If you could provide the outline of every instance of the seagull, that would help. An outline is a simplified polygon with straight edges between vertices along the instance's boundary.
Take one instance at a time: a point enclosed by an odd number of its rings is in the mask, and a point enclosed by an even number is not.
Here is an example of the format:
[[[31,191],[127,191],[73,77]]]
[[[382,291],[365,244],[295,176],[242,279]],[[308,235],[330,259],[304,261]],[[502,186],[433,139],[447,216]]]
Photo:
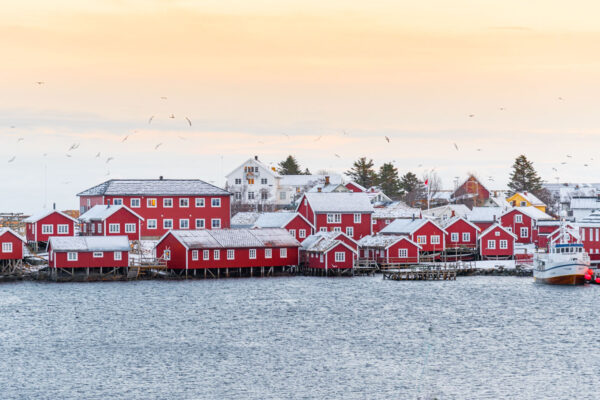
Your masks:
[[[281,134],[285,136],[289,139],[290,139],[289,135],[285,133],[283,133]]]
[[[187,121],[190,127],[192,126],[192,124],[191,120],[187,117],[184,118],[187,120]]]
[[[46,83],[43,81],[36,81],[35,83],[40,86]]]
[[[13,129],[16,127],[13,125],[11,125],[10,128]]]
[[[499,109],[500,111],[504,111],[506,109],[504,107],[500,107]]]
[[[102,153],[98,152],[95,157],[95,158],[99,158],[101,154]]]
[[[588,164],[584,164],[584,167],[588,167]]]
[[[47,155],[47,153],[43,153],[43,157],[46,157]]]
[[[78,148],[79,147],[79,143],[75,143],[71,145],[68,151],[74,150]]]
[[[129,135],[127,135],[120,141],[123,142],[124,142],[128,139]]]
[[[337,158],[341,158],[340,157],[337,153],[335,154],[334,154]]]
[[[558,172],[557,168],[553,167],[552,169],[553,171]]]
[[[561,166],[562,165],[568,164],[565,162],[561,162]]]
[[[66,157],[71,158],[72,156],[73,155],[67,154],[66,153]]]
[[[419,163],[418,168],[422,167],[422,164],[420,164]]]
[[[567,153],[566,157],[571,158],[572,158],[572,156],[568,154]]]
[[[18,144],[20,142],[25,140],[24,139],[23,137],[19,137],[17,141]]]
[[[483,150],[480,148],[478,148],[477,151],[480,152]]]
[[[154,115],[150,117],[148,121],[149,125],[151,123],[154,118]]]
[[[108,163],[114,159],[114,157],[108,157],[106,161],[106,163]]]
[[[8,163],[12,163],[16,158],[16,156],[14,156],[8,160]]]
[[[558,97],[558,98],[559,101],[563,101],[565,99],[561,97]]]
[[[157,150],[163,143],[162,142],[160,143],[155,146],[155,150]]]
[[[385,136],[386,141],[387,141],[389,144],[390,140],[388,136]]]
[[[459,151],[459,149],[456,143],[454,143],[454,148],[455,146],[456,151]]]
[[[318,138],[313,141],[319,141],[322,137],[323,136],[319,136]]]
[[[174,114],[172,114],[168,117],[171,119],[175,119],[175,118]]]
[[[165,100],[167,100],[167,97],[165,96],[161,96],[160,99]]]
[[[470,114],[468,115],[470,119],[471,118],[472,118],[476,115],[474,114]]]

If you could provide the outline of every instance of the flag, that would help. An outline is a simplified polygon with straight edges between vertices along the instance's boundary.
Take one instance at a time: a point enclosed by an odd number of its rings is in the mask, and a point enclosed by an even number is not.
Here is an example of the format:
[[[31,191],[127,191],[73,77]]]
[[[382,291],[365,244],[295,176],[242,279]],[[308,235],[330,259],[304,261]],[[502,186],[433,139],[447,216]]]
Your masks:
[[[425,186],[428,186],[428,179],[426,179],[424,183]]]

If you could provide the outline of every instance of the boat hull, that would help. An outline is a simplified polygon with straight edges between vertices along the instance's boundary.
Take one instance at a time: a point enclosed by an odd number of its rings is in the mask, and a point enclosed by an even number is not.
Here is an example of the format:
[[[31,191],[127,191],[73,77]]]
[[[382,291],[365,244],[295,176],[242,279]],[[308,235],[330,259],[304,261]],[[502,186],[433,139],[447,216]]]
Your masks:
[[[563,276],[559,276],[555,277],[547,278],[534,277],[536,283],[548,284],[553,285],[582,285],[585,283],[585,279],[583,275],[567,275]]]
[[[534,279],[536,283],[550,284],[555,285],[583,285],[585,282],[585,275],[589,268],[589,264],[585,263],[571,264],[556,266],[542,271],[534,269]]]

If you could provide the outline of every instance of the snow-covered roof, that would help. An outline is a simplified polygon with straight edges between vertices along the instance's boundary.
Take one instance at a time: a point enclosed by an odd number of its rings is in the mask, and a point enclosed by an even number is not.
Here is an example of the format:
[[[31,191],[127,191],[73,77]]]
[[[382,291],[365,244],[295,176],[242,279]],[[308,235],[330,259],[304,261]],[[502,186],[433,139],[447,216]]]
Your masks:
[[[517,207],[513,208],[515,209],[535,220],[552,220],[555,219],[551,216],[542,211],[537,208],[532,206],[527,206],[529,207]],[[504,213],[507,214],[514,210],[509,210]]]
[[[311,226],[313,225],[300,214],[296,212],[270,212],[268,213],[262,213],[257,219],[254,224],[254,228],[283,228],[293,219],[298,216],[307,222]]]
[[[325,182],[326,176],[329,176],[330,184],[342,184],[342,179],[341,175],[335,174],[329,175],[281,175],[279,182],[279,186],[292,186],[296,187],[309,186],[311,187],[317,184]]]
[[[380,233],[385,234],[402,234],[409,235],[416,231],[424,225],[429,222],[435,225],[445,233],[444,229],[440,227],[432,221],[428,219],[396,219],[380,231]]]
[[[476,229],[477,231],[481,231],[481,229],[477,226],[472,223],[465,218],[463,217],[453,217],[445,222],[443,226],[445,229],[462,220],[472,227]]]
[[[502,230],[510,235],[515,239],[517,239],[517,236],[513,233],[499,224],[495,223],[482,232],[479,236],[478,240],[480,240],[489,233],[495,229],[498,228]]]
[[[516,194],[520,195],[522,197],[533,206],[544,206],[545,204],[536,196],[533,193],[529,192],[517,192]]]
[[[468,175],[466,179],[459,185],[458,186],[456,190],[451,194],[451,198],[454,198],[454,194],[461,188],[472,178],[477,182],[479,186],[480,186],[487,191],[491,195],[492,192],[486,188],[485,184],[484,186],[479,179],[473,175]],[[474,194],[469,193],[465,193],[465,194],[455,198],[467,198]]]
[[[360,247],[367,247],[386,248],[396,243],[401,240],[405,240],[421,249],[421,246],[417,244],[405,236],[395,235],[368,235],[361,238],[358,242]]]
[[[467,218],[470,222],[492,222],[498,220],[500,216],[504,213],[504,209],[500,207],[473,207]]]
[[[364,192],[368,190],[363,186],[354,181],[349,181],[351,182],[347,182],[346,185],[352,185],[359,189],[360,190]]]
[[[372,213],[374,210],[369,198],[366,193],[339,193],[305,193],[305,197],[308,201],[312,209],[316,213],[324,213],[329,212],[338,213],[342,212],[349,213],[355,212],[358,213]]]
[[[79,217],[80,222],[103,221],[121,209],[125,209],[134,215],[139,219],[143,221],[145,219],[124,205],[95,205],[86,212]]]
[[[67,237],[50,237],[49,242],[49,246],[54,252],[61,251],[59,252],[70,251],[74,252],[97,251],[130,251],[130,246],[129,241],[127,236],[81,236],[79,237],[73,236]]]
[[[427,210],[423,210],[423,214],[434,217],[440,217],[447,214],[452,214],[452,213],[456,216],[464,217],[470,214],[471,210],[467,206],[463,204],[450,204],[442,206],[433,208]]]
[[[66,214],[62,212],[53,209],[51,210],[44,210],[34,214],[27,218],[22,221],[25,223],[34,223],[39,221],[54,213],[57,213],[73,221],[74,222],[78,222],[77,220]]]
[[[0,228],[0,237],[6,233],[10,233],[12,234],[19,239],[24,242],[26,242],[26,239],[13,230],[9,228]]]
[[[370,191],[366,192],[367,195],[372,203],[380,202],[383,203],[387,203],[392,202],[391,198],[388,197],[384,192],[380,190],[375,190],[377,191]]]
[[[596,210],[592,212],[592,213],[578,221],[577,225],[581,227],[599,227],[600,225],[600,210]]]
[[[278,177],[280,176],[278,172],[271,167],[261,161],[256,157],[252,158],[249,158],[234,169],[228,174],[225,176],[228,178],[235,173],[240,169],[245,166],[249,166],[251,164],[261,167],[274,177]]]
[[[431,196],[431,200],[441,200],[450,201],[453,193],[452,191],[445,190],[441,190],[436,192]]]
[[[511,208],[512,206],[507,202],[505,197],[501,196],[491,196],[488,200],[489,203],[493,204],[498,207],[505,209]]]
[[[378,219],[385,219],[408,218],[420,218],[421,214],[421,210],[417,208],[412,208],[407,205],[403,202],[395,202],[385,207],[379,208],[375,208],[371,218]]]
[[[597,197],[577,197],[571,198],[570,203],[570,210],[579,209],[583,209],[587,210],[594,209],[600,209],[600,202]]]
[[[314,234],[309,236],[303,241],[301,246],[302,250],[306,251],[315,252],[321,252],[326,253],[333,248],[340,244],[346,247],[355,253],[357,251],[351,247],[343,241],[337,238],[341,235],[348,237],[342,233],[338,232],[318,232]]]
[[[233,226],[246,227],[248,228],[252,227],[261,214],[257,212],[238,212],[231,218],[230,225]]]
[[[344,185],[338,183],[332,184],[333,183],[327,184],[321,183],[312,187],[308,192],[319,192],[323,193],[340,192],[349,192],[351,191],[344,186]]]
[[[147,196],[151,195],[160,196],[172,195],[191,196],[202,195],[225,196],[232,195],[227,191],[198,179],[114,179],[102,183],[77,194],[79,196],[97,196],[108,195],[113,196],[117,195],[130,196]]]
[[[167,233],[159,242],[170,233],[185,246],[189,249],[220,248],[241,248],[264,247],[295,247],[301,245],[287,230],[278,228],[267,228],[263,229],[227,229],[205,230],[174,230]]]

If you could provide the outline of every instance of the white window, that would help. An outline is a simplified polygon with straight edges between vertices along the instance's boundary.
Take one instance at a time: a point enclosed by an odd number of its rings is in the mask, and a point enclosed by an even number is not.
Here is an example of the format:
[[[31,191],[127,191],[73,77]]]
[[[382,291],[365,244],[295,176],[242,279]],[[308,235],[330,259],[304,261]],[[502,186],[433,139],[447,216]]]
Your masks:
[[[241,192],[235,192],[235,200],[241,200],[242,198]]]
[[[195,221],[195,225],[196,229],[204,229],[205,227],[205,220],[203,219],[196,219]]]
[[[235,184],[238,185],[240,185],[242,180],[240,179],[242,178],[236,178],[235,180]]]
[[[246,193],[248,194],[248,200],[254,200],[255,198],[255,193],[250,191],[251,192]]]
[[[179,222],[179,229],[189,229],[189,219],[180,219]]]
[[[123,203],[123,199],[121,198],[114,198],[113,201],[113,205],[122,205]]]
[[[126,223],[125,226],[125,233],[135,233],[136,231],[136,224],[134,223]]]
[[[109,233],[120,233],[120,226],[119,224],[115,224],[111,223],[110,225],[109,223]]]
[[[208,250],[203,250],[203,260],[209,260],[210,258],[210,251]]]
[[[212,219],[211,222],[211,226],[213,229],[217,229],[221,228],[221,220],[219,219]]]
[[[398,257],[401,258],[407,258],[408,256],[408,249],[404,248],[400,248],[399,250],[398,248]]]
[[[249,259],[256,259],[256,249],[249,249]]]
[[[522,223],[522,215],[520,214],[515,214],[515,218],[514,219],[515,223]]]
[[[456,232],[452,232],[451,235],[451,242],[458,242],[459,240],[459,234]]]
[[[495,249],[496,247],[496,241],[494,240],[488,240],[488,249]]]
[[[115,261],[119,261],[122,260],[122,253],[119,251],[115,251],[117,252],[113,252],[113,258]]]
[[[93,252],[93,258],[103,258],[103,252]]]
[[[195,198],[195,207],[200,208],[205,207],[205,199],[203,198]]]
[[[285,200],[286,198],[286,192],[280,192],[280,200]]]
[[[157,220],[155,219],[148,219],[147,222],[147,229],[151,230],[156,229],[157,229]]]
[[[327,223],[341,223],[341,214],[337,213],[333,213],[335,214],[327,214]]]
[[[228,249],[227,252],[227,260],[233,260],[235,256],[235,252],[234,249]]]
[[[438,235],[432,235],[431,238],[431,244],[440,244],[440,236]]]
[[[147,201],[147,207],[150,208],[156,208],[157,206],[157,199],[155,198],[148,198]]]
[[[163,207],[166,208],[172,208],[173,206],[173,199],[171,198],[163,198]]]
[[[179,201],[179,207],[182,208],[188,208],[189,206],[189,198],[180,198]]]
[[[499,243],[500,249],[508,249],[508,241],[506,240],[500,240]]]
[[[353,237],[354,235],[354,228],[352,227],[346,227],[346,235],[350,237]]]
[[[420,244],[426,244],[427,242],[427,236],[425,235],[419,235],[417,238],[417,243]]]
[[[69,230],[69,225],[67,224],[61,224],[57,225],[57,233],[60,234],[68,234]]]
[[[266,250],[265,248],[265,258],[269,259],[272,258],[272,250],[271,248],[267,248]]]
[[[101,234],[102,234],[103,226],[100,222],[98,225],[98,233]],[[92,225],[92,229],[93,227],[95,225]]]
[[[287,248],[280,248],[280,258],[287,258]]]
[[[520,237],[524,238],[528,237],[528,228],[526,227],[521,227],[520,232]]]
[[[291,235],[295,237],[296,236],[296,232],[295,229],[291,229],[289,230],[288,230]]]
[[[268,182],[267,178],[261,178],[261,184],[263,185],[267,185],[268,183]]]
[[[221,207],[221,199],[219,198],[212,198],[211,201],[211,207],[216,207],[214,208]]]
[[[166,260],[170,260],[171,258],[171,251],[166,249],[165,249],[163,253],[163,258]]]
[[[214,260],[220,260],[220,250],[214,250],[213,252],[213,256]]]
[[[140,208],[140,205],[141,203],[139,198],[133,198],[130,200],[130,204],[131,208]]]
[[[12,253],[13,249],[13,244],[10,242],[6,242],[2,243],[2,252],[5,253]]]
[[[321,227],[320,230],[320,232],[327,232],[327,228],[325,227]]]
[[[192,253],[192,259],[193,261],[197,261],[198,260],[198,256],[199,256],[198,250],[193,250]]]
[[[265,190],[264,190],[260,192],[261,194],[261,199],[263,200],[267,200],[269,197],[269,192]]]
[[[336,232],[341,233],[342,232],[341,227],[334,227],[333,230],[333,232]]]
[[[42,234],[53,234],[53,225],[47,224],[43,224],[42,227]]]
[[[77,261],[78,259],[78,253],[76,252],[68,252],[67,255],[67,261]]]
[[[354,223],[361,223],[361,216],[363,216],[359,213],[355,213],[354,216]]]
[[[335,252],[334,258],[335,256],[335,262],[345,262],[345,253],[343,252]]]
[[[469,242],[470,240],[470,232],[463,232],[462,235],[462,241],[465,242]]]
[[[172,229],[173,227],[173,220],[171,219],[166,219],[164,220],[163,221],[163,229]]]
[[[300,229],[299,232],[299,238],[305,238],[306,236],[306,230],[304,229]]]

